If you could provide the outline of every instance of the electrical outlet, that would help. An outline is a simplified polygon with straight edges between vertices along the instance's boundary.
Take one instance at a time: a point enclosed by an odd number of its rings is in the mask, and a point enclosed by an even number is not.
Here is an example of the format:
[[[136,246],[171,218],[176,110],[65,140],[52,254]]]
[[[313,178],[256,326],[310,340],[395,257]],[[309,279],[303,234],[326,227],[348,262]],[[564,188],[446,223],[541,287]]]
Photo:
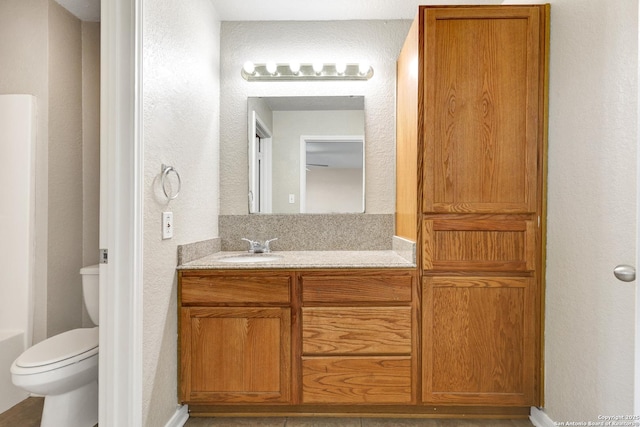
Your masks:
[[[172,239],[174,230],[173,223],[173,212],[162,212],[162,239]]]
[[[289,194],[289,203],[291,204],[295,203],[295,194]]]

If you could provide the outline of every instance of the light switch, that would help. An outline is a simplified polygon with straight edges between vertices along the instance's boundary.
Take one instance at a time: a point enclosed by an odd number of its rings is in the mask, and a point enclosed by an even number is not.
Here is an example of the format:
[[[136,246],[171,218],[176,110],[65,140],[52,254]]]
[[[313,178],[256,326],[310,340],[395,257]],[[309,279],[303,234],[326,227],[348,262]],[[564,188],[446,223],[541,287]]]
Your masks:
[[[171,239],[173,236],[173,212],[162,212],[162,239]]]
[[[291,204],[295,203],[295,194],[289,194],[289,203]]]

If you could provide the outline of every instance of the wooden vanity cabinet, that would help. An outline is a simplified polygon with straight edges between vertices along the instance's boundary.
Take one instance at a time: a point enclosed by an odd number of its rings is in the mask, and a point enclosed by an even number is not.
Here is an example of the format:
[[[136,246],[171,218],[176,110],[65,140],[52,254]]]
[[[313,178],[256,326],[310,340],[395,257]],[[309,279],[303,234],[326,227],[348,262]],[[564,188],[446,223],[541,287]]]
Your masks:
[[[542,281],[544,274],[544,224],[548,32],[549,5],[421,7],[398,60],[397,100],[397,181],[396,234],[417,242],[422,298],[422,376],[421,399],[423,404],[454,405],[532,406],[541,404]]]
[[[294,278],[292,272],[259,272],[192,270],[179,272],[179,331],[180,335],[179,364],[179,400],[184,403],[288,403],[291,399],[291,294]]]
[[[199,413],[226,412],[254,413],[258,411],[318,412],[352,412],[354,405],[408,405],[417,403],[419,303],[415,269],[342,269],[303,270],[180,270],[179,275],[179,400]]]

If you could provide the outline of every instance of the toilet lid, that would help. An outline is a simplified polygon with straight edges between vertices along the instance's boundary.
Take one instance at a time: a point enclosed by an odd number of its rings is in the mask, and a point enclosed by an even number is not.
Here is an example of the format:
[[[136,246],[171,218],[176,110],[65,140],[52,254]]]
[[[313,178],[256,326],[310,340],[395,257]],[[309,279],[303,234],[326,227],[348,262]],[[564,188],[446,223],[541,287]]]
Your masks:
[[[16,366],[27,368],[43,366],[53,364],[68,359],[73,358],[81,354],[89,352],[92,354],[97,352],[99,337],[99,327],[92,328],[82,328],[71,330],[49,338],[33,346],[23,353],[15,362]]]

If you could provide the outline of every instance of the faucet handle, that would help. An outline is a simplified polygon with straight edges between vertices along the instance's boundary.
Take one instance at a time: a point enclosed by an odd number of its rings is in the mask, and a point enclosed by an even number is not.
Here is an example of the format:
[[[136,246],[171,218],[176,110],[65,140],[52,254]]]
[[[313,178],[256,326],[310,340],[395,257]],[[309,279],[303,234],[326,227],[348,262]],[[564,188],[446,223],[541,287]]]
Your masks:
[[[278,238],[274,238],[265,241],[263,246],[264,246],[265,253],[266,252],[270,252],[271,248],[270,250],[269,244],[274,241],[278,240]]]
[[[259,242],[255,241],[245,238],[241,238],[241,240],[248,242],[250,246],[249,252],[255,252],[256,249],[260,248],[261,244]]]

